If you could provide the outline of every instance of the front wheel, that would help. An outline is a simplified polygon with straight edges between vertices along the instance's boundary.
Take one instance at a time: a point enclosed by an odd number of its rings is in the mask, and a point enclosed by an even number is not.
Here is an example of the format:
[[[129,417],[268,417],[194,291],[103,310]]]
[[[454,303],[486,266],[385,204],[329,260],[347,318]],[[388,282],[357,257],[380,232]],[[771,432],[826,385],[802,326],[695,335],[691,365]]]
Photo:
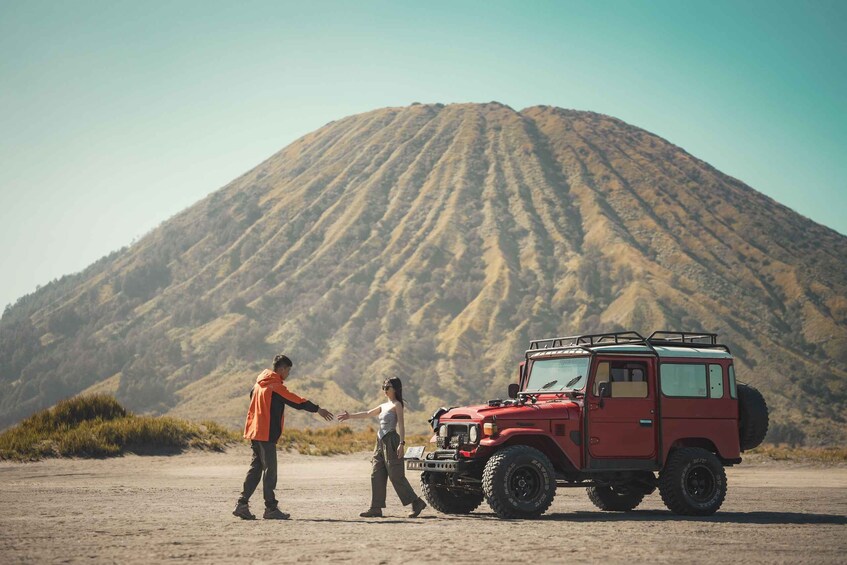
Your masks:
[[[719,509],[725,498],[727,490],[726,474],[723,465],[713,453],[701,448],[681,448],[671,453],[659,477],[659,490],[666,507],[676,514],[702,516],[712,515]]]
[[[548,458],[538,450],[528,446],[518,445],[503,449],[492,456],[486,464],[483,474],[483,492],[490,507],[500,518],[536,518],[542,515],[549,507],[555,495],[556,485],[553,467]]]
[[[484,497],[483,492],[471,492],[452,489],[445,484],[444,480],[435,473],[423,472],[421,476],[421,484],[422,492],[432,508],[444,514],[467,514],[478,508]]]

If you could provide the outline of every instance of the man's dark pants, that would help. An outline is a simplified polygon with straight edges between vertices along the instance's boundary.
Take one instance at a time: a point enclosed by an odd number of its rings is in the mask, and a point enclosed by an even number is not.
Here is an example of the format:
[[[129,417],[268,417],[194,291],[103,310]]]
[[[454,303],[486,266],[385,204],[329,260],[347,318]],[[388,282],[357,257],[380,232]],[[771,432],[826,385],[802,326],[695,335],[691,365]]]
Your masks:
[[[274,494],[277,482],[277,455],[275,442],[251,440],[253,453],[251,464],[244,482],[242,494],[238,502],[246,505],[261,480],[263,484],[263,492],[266,508],[271,509],[277,508],[278,503]]]

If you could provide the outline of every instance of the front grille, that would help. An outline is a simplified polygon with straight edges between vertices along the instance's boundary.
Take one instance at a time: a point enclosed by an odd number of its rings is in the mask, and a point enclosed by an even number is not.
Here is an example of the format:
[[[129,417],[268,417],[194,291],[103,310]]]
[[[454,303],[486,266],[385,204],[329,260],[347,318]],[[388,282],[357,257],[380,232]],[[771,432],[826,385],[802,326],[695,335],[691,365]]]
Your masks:
[[[465,445],[470,444],[469,435],[469,431],[471,424],[463,424],[445,423],[447,426],[447,436],[445,437],[438,435],[436,439],[436,446],[442,449],[458,449]]]

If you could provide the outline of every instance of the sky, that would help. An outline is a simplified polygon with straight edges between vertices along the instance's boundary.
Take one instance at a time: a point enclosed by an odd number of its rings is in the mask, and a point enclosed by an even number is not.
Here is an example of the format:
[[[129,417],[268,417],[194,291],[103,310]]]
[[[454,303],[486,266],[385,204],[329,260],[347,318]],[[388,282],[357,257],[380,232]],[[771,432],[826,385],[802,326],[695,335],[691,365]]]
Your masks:
[[[382,107],[426,103],[499,101],[518,110],[538,104],[606,113],[654,133],[817,222],[847,235],[847,1],[529,1],[384,1],[334,2],[99,1],[55,2],[0,0],[0,308],[62,275],[78,272],[99,258],[134,241],[170,217],[219,188],[301,136],[333,120]]]

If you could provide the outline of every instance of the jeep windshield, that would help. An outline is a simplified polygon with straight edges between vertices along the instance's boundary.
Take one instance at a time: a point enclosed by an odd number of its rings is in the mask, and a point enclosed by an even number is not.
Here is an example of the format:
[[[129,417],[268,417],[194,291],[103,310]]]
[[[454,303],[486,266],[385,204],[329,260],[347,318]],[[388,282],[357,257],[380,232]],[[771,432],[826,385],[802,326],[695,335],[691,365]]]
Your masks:
[[[554,359],[540,359],[532,361],[530,376],[524,392],[557,392],[583,389],[587,380],[589,361],[589,357],[573,357]]]

